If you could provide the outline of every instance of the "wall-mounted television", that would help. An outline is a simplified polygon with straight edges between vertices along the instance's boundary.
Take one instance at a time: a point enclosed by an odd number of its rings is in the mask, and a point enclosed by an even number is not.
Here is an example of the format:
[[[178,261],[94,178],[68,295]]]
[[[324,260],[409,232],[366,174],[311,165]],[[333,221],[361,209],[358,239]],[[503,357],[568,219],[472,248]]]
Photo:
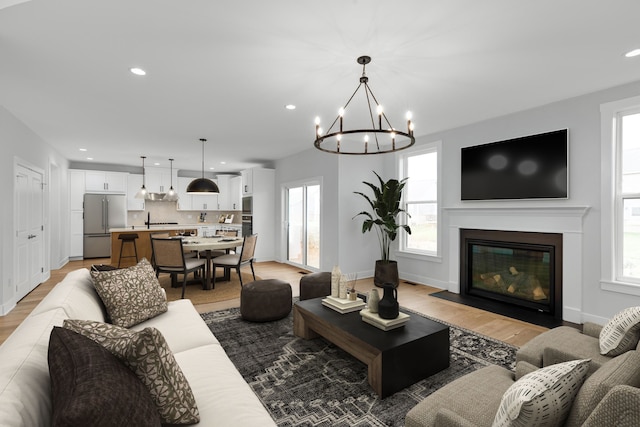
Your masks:
[[[560,130],[475,146],[461,148],[461,197],[462,201],[479,200],[522,199],[568,199],[568,129]]]

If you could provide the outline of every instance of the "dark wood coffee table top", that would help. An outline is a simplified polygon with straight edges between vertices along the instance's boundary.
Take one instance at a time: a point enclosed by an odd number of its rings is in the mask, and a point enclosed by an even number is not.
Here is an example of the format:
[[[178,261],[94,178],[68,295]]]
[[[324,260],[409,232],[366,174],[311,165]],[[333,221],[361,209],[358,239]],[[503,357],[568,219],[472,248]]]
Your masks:
[[[428,319],[414,313],[410,313],[410,320],[402,327],[386,331],[377,328],[363,321],[359,312],[341,314],[321,304],[322,297],[298,302],[294,305],[294,335],[308,339],[321,336],[346,351],[359,360],[368,365],[368,379],[371,386],[383,398],[398,391],[449,366],[449,330],[448,326]]]

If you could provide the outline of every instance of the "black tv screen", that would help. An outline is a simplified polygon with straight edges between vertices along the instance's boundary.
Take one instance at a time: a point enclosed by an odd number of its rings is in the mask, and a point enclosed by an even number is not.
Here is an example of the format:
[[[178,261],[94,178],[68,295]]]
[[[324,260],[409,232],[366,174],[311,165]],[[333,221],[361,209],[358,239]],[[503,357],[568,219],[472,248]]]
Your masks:
[[[559,199],[568,198],[568,129],[555,131],[475,146],[462,148],[461,153],[461,200],[532,199]]]

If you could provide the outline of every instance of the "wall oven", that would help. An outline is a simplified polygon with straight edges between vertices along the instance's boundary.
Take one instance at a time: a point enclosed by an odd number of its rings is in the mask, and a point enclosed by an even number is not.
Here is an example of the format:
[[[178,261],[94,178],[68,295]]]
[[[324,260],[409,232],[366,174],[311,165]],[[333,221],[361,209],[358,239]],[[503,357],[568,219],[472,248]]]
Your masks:
[[[242,198],[242,214],[245,215],[252,215],[252,210],[253,205],[251,196],[246,196]]]
[[[243,213],[242,218],[242,234],[243,236],[247,236],[253,234],[252,217],[252,215],[244,215]]]

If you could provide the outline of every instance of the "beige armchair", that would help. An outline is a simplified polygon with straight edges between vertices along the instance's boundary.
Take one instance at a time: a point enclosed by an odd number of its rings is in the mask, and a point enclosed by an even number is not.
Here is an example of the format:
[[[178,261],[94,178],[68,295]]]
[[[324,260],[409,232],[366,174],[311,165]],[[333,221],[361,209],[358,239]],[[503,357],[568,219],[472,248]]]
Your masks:
[[[516,372],[494,365],[483,368],[466,375],[446,385],[426,398],[409,411],[405,420],[405,427],[431,426],[444,427],[450,426],[463,427],[491,426],[501,403],[502,397],[510,386],[527,373],[535,371],[537,367],[522,361],[517,363]],[[629,351],[607,361],[584,381],[574,400],[569,413],[563,425],[569,427],[636,426],[640,425],[640,360],[640,351]]]

